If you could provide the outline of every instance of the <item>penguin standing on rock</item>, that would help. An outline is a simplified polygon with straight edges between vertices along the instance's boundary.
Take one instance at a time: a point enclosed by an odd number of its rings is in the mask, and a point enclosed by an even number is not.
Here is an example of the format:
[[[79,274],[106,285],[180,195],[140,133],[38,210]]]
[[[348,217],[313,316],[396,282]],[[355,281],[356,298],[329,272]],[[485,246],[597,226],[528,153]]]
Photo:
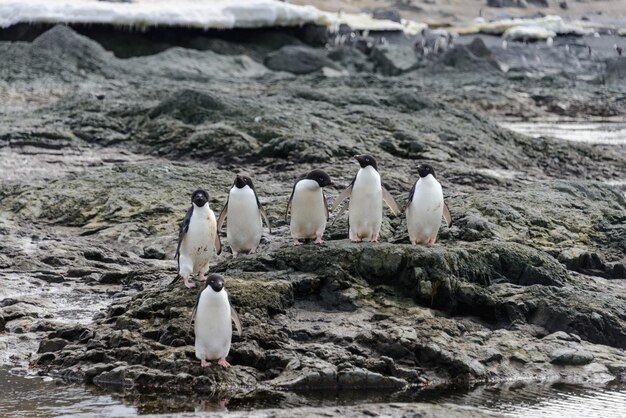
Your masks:
[[[350,185],[339,195],[333,205],[331,211],[335,210],[346,198],[350,198],[348,207],[349,217],[349,237],[352,242],[368,241],[377,243],[382,222],[383,200],[387,204],[395,215],[399,215],[401,212],[395,200],[382,184],[377,168],[376,160],[371,155],[356,155],[355,159],[359,162],[360,168]],[[342,211],[335,219],[341,215]]]
[[[218,218],[217,225],[218,233],[228,215],[227,230],[227,239],[230,246],[235,257],[242,252],[251,254],[255,253],[260,242],[263,230],[262,227],[262,218],[271,232],[271,228],[265,211],[259,200],[251,178],[243,175],[237,175],[234,183],[231,189],[226,203]]]
[[[333,185],[329,176],[323,170],[314,170],[304,175],[301,175],[295,182],[287,207],[285,215],[285,222],[291,207],[291,217],[290,228],[294,245],[300,245],[302,240],[315,239],[315,243],[319,244],[323,243],[322,237],[325,230],[329,214],[327,201],[323,192],[324,187]]]
[[[421,164],[418,168],[419,178],[411,189],[406,214],[409,237],[411,244],[426,244],[431,247],[435,244],[443,215],[449,227],[452,223],[449,210],[444,200],[441,184],[436,180],[434,170],[429,164]]]
[[[234,322],[239,335],[241,335],[241,324],[237,313],[230,303],[229,297],[224,287],[224,278],[218,274],[210,274],[207,279],[205,287],[198,295],[192,314],[192,321],[195,320],[195,348],[196,356],[201,362],[201,367],[209,367],[215,359],[219,365],[225,368],[231,367],[226,358],[230,350],[232,335],[232,322]]]
[[[205,274],[209,269],[209,261],[217,254],[221,253],[221,244],[217,230],[215,216],[208,203],[209,197],[208,193],[201,188],[192,193],[192,205],[188,210],[183,221],[180,226],[178,244],[176,255],[178,263],[178,275],[182,277],[187,288],[191,288],[196,285],[188,280],[191,274],[197,274],[201,281],[206,280]]]

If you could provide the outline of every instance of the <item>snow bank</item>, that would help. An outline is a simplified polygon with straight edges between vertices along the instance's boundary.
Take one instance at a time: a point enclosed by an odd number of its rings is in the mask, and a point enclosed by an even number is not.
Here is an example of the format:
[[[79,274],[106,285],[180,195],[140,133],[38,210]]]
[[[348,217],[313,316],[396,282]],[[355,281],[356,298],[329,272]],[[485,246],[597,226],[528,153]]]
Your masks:
[[[543,39],[557,35],[576,35],[580,36],[592,34],[594,30],[587,27],[581,22],[574,21],[570,22],[566,22],[559,16],[552,15],[539,18],[531,19],[522,19],[518,18],[510,19],[506,19],[490,22],[477,22],[469,26],[457,28],[451,28],[451,30],[461,34],[484,33],[498,35],[502,35],[508,32],[508,37],[513,38],[524,33],[529,39],[536,35],[536,39]]]
[[[373,19],[369,14],[328,13],[311,6],[299,6],[276,0],[132,0],[127,2],[90,0],[0,0],[0,28],[20,23],[79,23],[108,24],[133,27],[168,26],[176,26],[211,29],[253,28],[279,26],[300,26],[308,23],[337,29],[340,24],[346,24],[354,30],[385,31],[402,31],[411,35],[419,32],[428,26],[421,23],[404,20],[400,23],[387,20]]]
[[[542,27],[534,26],[516,26],[510,28],[506,30],[502,36],[504,39],[519,40],[529,39],[530,40],[546,40],[557,36],[556,32]]]
[[[181,26],[208,29],[252,28],[268,26],[295,26],[310,23],[327,26],[331,24],[333,20],[331,15],[312,6],[298,6],[274,0],[210,0],[206,1],[194,0],[137,0],[127,3],[90,0],[0,0],[0,27],[6,27],[19,23],[95,23],[137,27],[158,26]]]
[[[402,19],[401,23],[389,20],[379,19],[374,19],[371,15],[364,13],[357,13],[351,14],[339,12],[341,13],[331,15],[330,19],[333,21],[333,29],[337,29],[340,24],[347,24],[352,30],[359,31],[401,31],[406,33],[409,35],[413,35],[420,32],[424,29],[428,28],[428,25],[414,21]]]

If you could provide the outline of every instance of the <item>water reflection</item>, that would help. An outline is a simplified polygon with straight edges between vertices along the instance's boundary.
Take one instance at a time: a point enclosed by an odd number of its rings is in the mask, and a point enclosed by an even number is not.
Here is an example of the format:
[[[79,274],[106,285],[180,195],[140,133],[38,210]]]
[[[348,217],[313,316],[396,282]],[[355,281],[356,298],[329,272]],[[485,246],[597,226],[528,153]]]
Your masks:
[[[622,145],[626,144],[626,123],[622,120],[609,119],[586,122],[561,120],[557,121],[511,121],[501,122],[500,125],[510,130],[530,136],[535,138],[540,137],[552,137],[574,142],[581,142],[601,145]]]
[[[532,383],[424,390],[411,390],[396,392],[375,390],[361,391],[352,390],[269,393],[262,391],[253,391],[228,398],[220,394],[216,397],[163,394],[143,394],[133,391],[122,391],[110,394],[95,387],[76,386],[58,383],[46,378],[19,375],[6,368],[0,368],[0,410],[3,416],[22,417],[48,416],[67,417],[86,417],[94,416],[121,417],[151,414],[203,413],[281,408],[285,409],[303,406],[329,407],[378,402],[412,402],[445,403],[473,406],[483,411],[518,417],[556,416],[621,417],[626,416],[626,385],[611,385],[604,387],[586,387],[560,384],[544,385]]]
[[[44,378],[14,374],[8,368],[0,368],[0,409],[2,416],[21,417],[38,417],[45,416],[74,417],[91,416],[95,414],[113,417],[120,417],[137,415],[137,409],[133,406],[125,404],[107,395],[96,394],[82,386],[68,386],[64,384],[60,385],[48,378]]]

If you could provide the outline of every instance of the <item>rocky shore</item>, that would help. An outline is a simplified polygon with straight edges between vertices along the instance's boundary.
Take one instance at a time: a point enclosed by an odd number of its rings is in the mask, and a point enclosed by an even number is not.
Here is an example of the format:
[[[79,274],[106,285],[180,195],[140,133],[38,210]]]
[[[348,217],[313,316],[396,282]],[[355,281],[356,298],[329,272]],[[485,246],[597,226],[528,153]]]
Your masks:
[[[0,147],[3,177],[0,186],[0,280],[15,296],[0,298],[0,320],[9,363],[30,363],[38,372],[107,388],[211,394],[227,397],[287,396],[284,391],[320,389],[415,389],[479,383],[551,381],[599,384],[626,379],[626,196],[618,183],[626,178],[626,146],[573,143],[553,138],[532,139],[500,127],[494,121],[505,118],[625,116],[626,82],[609,36],[591,58],[566,50],[567,38],[552,45],[512,43],[505,49],[489,37],[464,38],[437,56],[420,58],[409,44],[344,44],[325,48],[314,45],[310,31],[258,31],[255,40],[242,41],[199,34],[185,40],[196,49],[178,46],[150,55],[119,58],[76,29],[56,25],[29,42],[0,42]],[[210,270],[222,273],[245,328],[242,337],[234,337],[230,369],[202,369],[194,356],[190,314],[197,292],[169,284],[175,275],[176,227],[183,217],[191,191],[202,185],[209,193],[212,210],[220,211],[236,172],[252,176],[275,232],[264,238],[257,254],[235,258],[225,251]],[[366,151],[376,156],[384,184],[404,205],[421,161],[433,164],[452,213],[453,227],[442,227],[439,247],[410,247],[404,220],[385,212],[380,244],[350,244],[345,216],[326,231],[326,245],[291,247],[283,215],[294,178],[313,168],[323,168],[340,187],[347,185],[357,168],[351,155]],[[70,289],[79,301],[54,299],[57,289]],[[36,355],[23,351],[25,340],[39,344]],[[329,190],[330,202],[339,191]]]

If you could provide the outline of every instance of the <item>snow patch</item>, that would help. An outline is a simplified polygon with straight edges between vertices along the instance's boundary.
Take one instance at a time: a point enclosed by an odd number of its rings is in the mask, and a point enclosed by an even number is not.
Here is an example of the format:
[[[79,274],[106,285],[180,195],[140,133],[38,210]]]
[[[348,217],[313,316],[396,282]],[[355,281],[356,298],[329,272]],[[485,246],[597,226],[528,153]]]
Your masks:
[[[176,26],[209,29],[251,28],[285,26],[300,26],[306,24],[312,24],[328,27],[332,30],[337,30],[341,24],[346,24],[356,31],[402,31],[410,35],[416,34],[429,26],[425,24],[405,19],[400,23],[389,20],[375,19],[368,14],[332,13],[322,11],[313,6],[299,6],[276,0],[136,0],[126,2],[90,0],[0,0],[0,28],[7,27],[20,23],[108,24],[122,26],[143,28],[154,26]]]
[[[584,24],[584,22],[573,21],[569,22],[564,21],[562,17],[554,15],[550,15],[541,18],[527,19],[516,18],[499,20],[490,22],[480,20],[469,26],[450,29],[460,34],[484,33],[498,35],[503,35],[510,39],[518,39],[522,38],[533,39],[546,39],[559,35],[575,35],[580,36],[593,34],[594,30]]]
[[[310,23],[326,26],[332,24],[332,15],[311,6],[298,6],[275,0],[238,0],[234,1],[218,0],[210,1],[188,0],[171,1],[167,0],[137,0],[128,3],[110,2],[91,0],[0,0],[0,27],[7,27],[19,23],[85,23],[108,24],[137,27],[160,26],[182,26],[209,29],[253,28],[269,26],[295,26]]]

